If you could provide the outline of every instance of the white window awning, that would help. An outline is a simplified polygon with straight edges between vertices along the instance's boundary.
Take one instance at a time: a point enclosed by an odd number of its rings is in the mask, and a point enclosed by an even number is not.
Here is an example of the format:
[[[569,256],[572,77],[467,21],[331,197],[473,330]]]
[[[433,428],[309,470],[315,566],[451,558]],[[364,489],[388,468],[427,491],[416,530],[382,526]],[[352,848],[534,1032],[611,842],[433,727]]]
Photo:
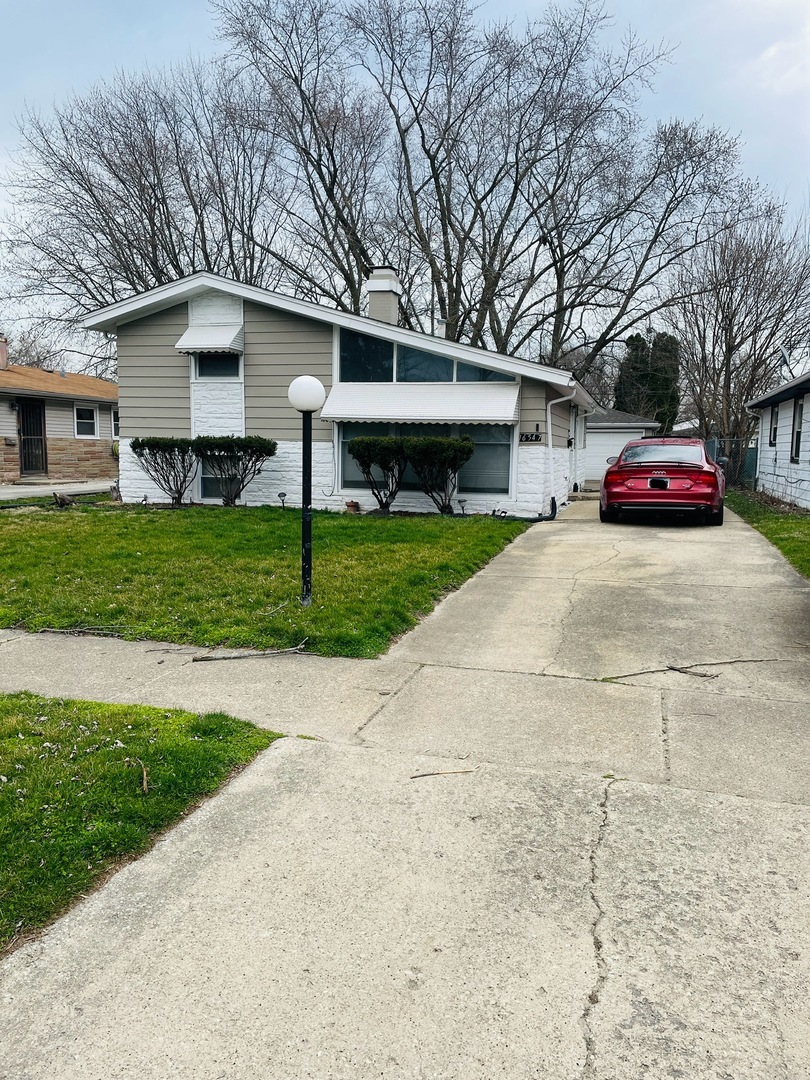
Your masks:
[[[519,385],[502,383],[343,383],[333,387],[320,414],[323,420],[365,422],[478,423],[517,423]]]
[[[244,353],[244,337],[243,324],[230,324],[192,325],[185,332],[176,344],[175,348],[179,351],[185,353],[208,352],[233,352]]]

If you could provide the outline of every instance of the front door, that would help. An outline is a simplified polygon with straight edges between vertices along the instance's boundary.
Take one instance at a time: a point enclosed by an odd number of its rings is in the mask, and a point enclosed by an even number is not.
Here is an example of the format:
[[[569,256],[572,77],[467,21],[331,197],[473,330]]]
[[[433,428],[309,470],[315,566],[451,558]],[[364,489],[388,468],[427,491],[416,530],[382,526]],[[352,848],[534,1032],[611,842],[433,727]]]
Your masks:
[[[18,399],[19,438],[20,446],[20,475],[43,474],[47,472],[47,464],[45,430],[45,407],[43,401]]]

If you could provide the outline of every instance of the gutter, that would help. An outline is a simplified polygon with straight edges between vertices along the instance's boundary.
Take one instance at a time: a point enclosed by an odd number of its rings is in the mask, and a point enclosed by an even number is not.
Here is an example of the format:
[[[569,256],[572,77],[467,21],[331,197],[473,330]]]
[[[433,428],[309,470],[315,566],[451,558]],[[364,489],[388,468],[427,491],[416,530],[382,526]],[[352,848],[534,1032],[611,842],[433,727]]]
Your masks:
[[[547,476],[549,495],[549,516],[556,510],[556,500],[554,496],[553,440],[552,425],[552,407],[557,404],[572,400],[575,396],[577,391],[577,385],[575,382],[571,387],[571,393],[546,401],[547,459]]]

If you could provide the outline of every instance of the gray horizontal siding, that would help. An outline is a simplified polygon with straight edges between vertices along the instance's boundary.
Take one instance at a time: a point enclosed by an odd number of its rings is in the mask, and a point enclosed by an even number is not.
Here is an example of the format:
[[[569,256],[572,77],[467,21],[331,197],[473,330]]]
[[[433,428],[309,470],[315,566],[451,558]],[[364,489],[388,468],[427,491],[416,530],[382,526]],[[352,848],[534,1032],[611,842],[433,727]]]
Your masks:
[[[570,434],[570,410],[571,406],[567,401],[558,405],[552,407],[552,427],[553,445],[559,447],[566,447]]]
[[[543,383],[523,377],[521,384],[520,409],[520,433],[535,433],[538,423],[545,443],[546,441],[546,397],[548,393],[552,399],[561,396],[560,391]],[[569,436],[570,404],[565,402],[552,407],[552,429],[553,447],[566,447]]]
[[[296,440],[301,438],[301,416],[289,405],[287,394],[290,382],[302,374],[313,375],[323,383],[328,393],[332,384],[332,328],[316,322],[247,302],[244,306],[245,353],[244,358],[246,432],[276,439]],[[313,440],[330,441],[331,425],[317,423],[313,423]]]
[[[176,351],[175,344],[188,327],[188,308],[185,303],[118,327],[118,356],[120,431],[122,437],[167,436],[189,437],[191,433],[190,410],[189,361],[187,356]]]
[[[533,380],[524,377],[521,382],[520,397],[520,433],[536,433],[536,425],[540,424],[540,432],[545,436],[546,417],[545,412],[545,385]]]

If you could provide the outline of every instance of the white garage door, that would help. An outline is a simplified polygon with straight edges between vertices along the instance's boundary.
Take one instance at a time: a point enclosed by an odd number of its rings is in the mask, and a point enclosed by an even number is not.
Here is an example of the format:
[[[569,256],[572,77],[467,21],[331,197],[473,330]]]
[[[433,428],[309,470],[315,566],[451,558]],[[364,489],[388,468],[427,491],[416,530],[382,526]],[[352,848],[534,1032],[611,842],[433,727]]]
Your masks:
[[[607,467],[606,459],[610,456],[617,456],[629,440],[640,438],[644,433],[644,429],[613,431],[601,431],[588,429],[587,433],[586,454],[586,481],[600,481]]]

